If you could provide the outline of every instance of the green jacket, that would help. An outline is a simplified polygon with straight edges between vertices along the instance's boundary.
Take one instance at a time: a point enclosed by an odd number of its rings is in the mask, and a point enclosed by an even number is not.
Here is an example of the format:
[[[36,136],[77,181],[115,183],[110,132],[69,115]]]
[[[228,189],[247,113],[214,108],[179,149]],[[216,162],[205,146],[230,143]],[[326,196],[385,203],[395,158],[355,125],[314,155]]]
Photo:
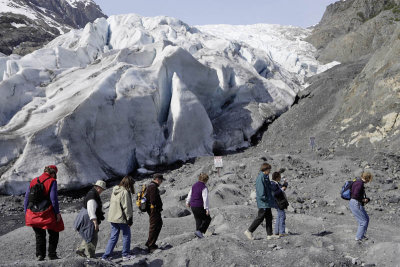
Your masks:
[[[131,193],[123,187],[115,186],[113,189],[111,196],[108,217],[108,221],[114,223],[122,223],[131,225],[132,223],[133,213]]]
[[[264,174],[263,172],[260,172],[257,178],[256,183],[256,194],[257,206],[259,209],[266,208],[273,208],[274,206],[274,201],[271,189],[271,185],[270,183],[269,176]]]

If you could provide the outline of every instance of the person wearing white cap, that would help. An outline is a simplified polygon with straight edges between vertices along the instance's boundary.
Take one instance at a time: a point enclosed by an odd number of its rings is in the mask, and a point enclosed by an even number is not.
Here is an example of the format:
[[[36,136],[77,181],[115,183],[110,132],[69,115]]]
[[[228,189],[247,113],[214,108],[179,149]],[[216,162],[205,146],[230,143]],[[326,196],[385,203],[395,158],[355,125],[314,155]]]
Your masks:
[[[102,204],[101,200],[100,195],[106,188],[106,184],[103,180],[98,180],[94,185],[92,189],[88,192],[84,200],[83,206],[74,223],[74,227],[79,232],[83,239],[80,245],[76,251],[77,254],[83,257],[95,258],[95,252],[98,240],[98,236],[99,226],[101,222],[105,219],[104,214],[102,210]]]

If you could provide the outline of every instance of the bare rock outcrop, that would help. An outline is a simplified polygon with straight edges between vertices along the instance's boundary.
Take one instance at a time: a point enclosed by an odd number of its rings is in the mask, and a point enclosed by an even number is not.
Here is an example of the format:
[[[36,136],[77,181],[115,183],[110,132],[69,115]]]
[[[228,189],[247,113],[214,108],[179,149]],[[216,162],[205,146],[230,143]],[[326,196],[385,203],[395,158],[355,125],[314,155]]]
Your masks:
[[[329,62],[334,60],[342,62],[348,62],[356,60],[363,56],[369,56],[383,45],[386,40],[393,34],[400,19],[400,0],[386,0],[382,1],[368,0],[348,0],[346,1],[338,1],[328,6],[321,21],[315,28],[311,36],[306,39],[318,49],[318,59],[323,62]]]

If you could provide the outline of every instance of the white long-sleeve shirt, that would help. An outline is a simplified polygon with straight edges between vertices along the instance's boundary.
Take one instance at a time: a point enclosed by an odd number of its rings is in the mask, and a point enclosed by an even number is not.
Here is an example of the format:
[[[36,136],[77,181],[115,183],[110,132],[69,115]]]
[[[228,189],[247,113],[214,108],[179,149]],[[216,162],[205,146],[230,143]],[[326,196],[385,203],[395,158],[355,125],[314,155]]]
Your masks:
[[[87,209],[90,220],[97,219],[96,212],[97,206],[98,206],[96,201],[93,199],[92,199],[87,202]]]
[[[205,210],[209,210],[209,205],[208,190],[206,186],[202,191],[203,206]],[[187,205],[190,204],[191,197],[192,193],[192,189],[191,188],[186,199],[186,203]]]

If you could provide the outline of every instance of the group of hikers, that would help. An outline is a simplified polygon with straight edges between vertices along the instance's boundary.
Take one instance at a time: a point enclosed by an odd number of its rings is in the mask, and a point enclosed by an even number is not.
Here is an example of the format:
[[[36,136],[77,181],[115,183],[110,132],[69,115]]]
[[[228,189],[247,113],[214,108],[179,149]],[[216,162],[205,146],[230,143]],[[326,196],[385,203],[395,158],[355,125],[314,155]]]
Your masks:
[[[38,261],[44,261],[46,254],[46,229],[49,236],[48,258],[52,260],[59,259],[56,252],[60,232],[64,230],[64,225],[59,208],[57,189],[57,168],[55,164],[45,167],[43,174],[31,181],[26,191],[24,205],[26,225],[32,227],[35,233],[36,243],[36,256]],[[286,215],[285,210],[289,204],[284,192],[288,186],[286,179],[281,184],[281,172],[274,172],[270,181],[271,164],[262,163],[256,182],[256,198],[258,210],[257,216],[244,234],[250,240],[254,239],[253,233],[265,219],[266,225],[267,239],[276,239],[286,235],[285,226]],[[122,261],[129,261],[136,257],[130,253],[131,233],[130,227],[133,223],[133,204],[132,197],[135,193],[133,177],[125,176],[118,185],[113,188],[111,195],[107,221],[111,224],[111,231],[102,260],[109,261],[122,231]],[[106,189],[106,183],[99,179],[86,195],[81,209],[74,222],[74,229],[78,231],[83,240],[76,250],[76,254],[83,257],[94,258],[98,240],[99,225],[105,220],[100,194]],[[145,187],[145,191],[138,195],[138,201],[145,204],[144,209],[149,216],[149,232],[146,246],[149,253],[154,252],[158,247],[156,243],[163,225],[161,214],[163,205],[160,195],[159,187],[165,179],[162,174],[155,174],[150,184]],[[198,177],[198,181],[192,186],[186,199],[186,206],[192,210],[196,224],[195,237],[203,238],[211,222],[209,203],[209,194],[207,184],[209,176],[202,172]],[[357,241],[365,241],[369,218],[363,206],[370,201],[365,195],[364,184],[372,181],[372,175],[368,173],[362,173],[360,178],[353,183],[351,192],[350,209],[356,218],[359,224],[356,236]],[[272,207],[278,211],[274,231],[272,227]]]

